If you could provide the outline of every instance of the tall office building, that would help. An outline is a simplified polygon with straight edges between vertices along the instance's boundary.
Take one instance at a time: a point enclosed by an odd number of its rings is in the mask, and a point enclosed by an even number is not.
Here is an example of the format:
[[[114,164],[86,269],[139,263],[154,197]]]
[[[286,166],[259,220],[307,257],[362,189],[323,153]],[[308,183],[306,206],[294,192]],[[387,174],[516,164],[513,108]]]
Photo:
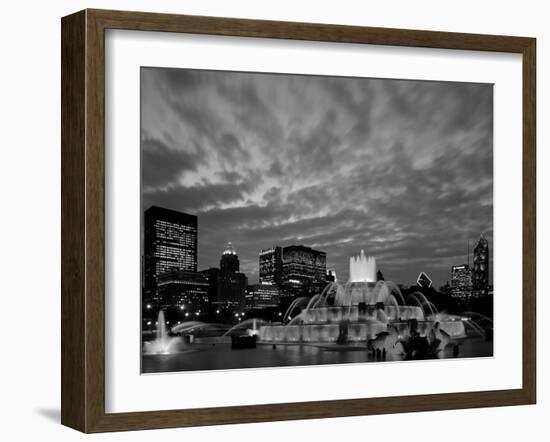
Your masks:
[[[222,276],[226,274],[232,273],[239,272],[239,265],[240,265],[237,253],[231,242],[229,242],[226,248],[223,252],[220,261],[220,272]]]
[[[326,252],[318,251],[302,245],[291,245],[293,246],[284,247],[282,251],[282,284],[303,285],[321,283],[326,282]]]
[[[164,273],[176,271],[184,271],[197,272],[197,217],[195,216],[156,206],[152,206],[144,212],[144,264],[143,268],[144,274],[144,298],[149,301],[158,301],[158,277]]]
[[[259,278],[260,284],[280,284],[282,281],[282,247],[276,246],[269,249],[262,250],[259,255]]]
[[[474,249],[473,264],[473,270],[472,274],[473,278],[473,291],[476,296],[484,295],[488,294],[489,284],[489,246],[488,242],[484,237],[482,233]]]
[[[319,251],[302,245],[293,245],[285,247],[275,246],[269,249],[262,250],[259,255],[259,279],[261,284],[295,285],[300,285],[321,284],[327,281],[326,252]]]
[[[229,242],[222,254],[220,261],[219,286],[219,296],[217,302],[218,304],[228,306],[235,308],[243,308],[245,301],[245,291],[248,284],[248,279],[244,273],[239,272],[239,261],[237,253],[232,244]]]
[[[456,298],[461,299],[466,299],[470,297],[472,293],[472,271],[467,263],[461,265],[453,266],[451,272],[451,295]]]

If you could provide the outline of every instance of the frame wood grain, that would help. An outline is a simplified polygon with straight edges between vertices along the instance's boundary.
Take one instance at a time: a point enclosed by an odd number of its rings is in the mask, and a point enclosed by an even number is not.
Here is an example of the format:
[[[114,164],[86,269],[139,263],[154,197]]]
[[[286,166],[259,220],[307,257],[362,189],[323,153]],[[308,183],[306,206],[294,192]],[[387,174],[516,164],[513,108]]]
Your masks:
[[[536,402],[536,167],[536,41],[532,38],[316,24],[100,10],[85,10],[62,18],[62,321],[62,424],[84,432],[98,432],[316,418],[528,404]],[[105,29],[153,31],[384,45],[520,53],[523,59],[523,375],[523,384],[521,389],[293,403],[109,414],[105,413],[105,303],[104,299],[105,227],[105,163],[105,84]]]

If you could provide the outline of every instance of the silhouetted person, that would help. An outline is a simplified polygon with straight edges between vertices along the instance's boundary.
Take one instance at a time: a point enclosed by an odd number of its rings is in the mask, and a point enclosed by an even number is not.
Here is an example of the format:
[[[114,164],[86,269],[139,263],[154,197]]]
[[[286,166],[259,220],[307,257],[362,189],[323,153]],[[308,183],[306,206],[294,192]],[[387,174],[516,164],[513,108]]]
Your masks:
[[[386,360],[386,348],[383,348],[382,353],[382,359],[385,360]]]

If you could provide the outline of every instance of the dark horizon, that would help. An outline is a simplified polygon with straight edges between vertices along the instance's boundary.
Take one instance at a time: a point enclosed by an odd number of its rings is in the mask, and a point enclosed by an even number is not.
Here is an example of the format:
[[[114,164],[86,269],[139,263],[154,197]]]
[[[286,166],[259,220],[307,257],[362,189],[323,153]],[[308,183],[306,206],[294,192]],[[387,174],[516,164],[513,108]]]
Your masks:
[[[339,280],[347,279],[349,257],[363,250],[374,257],[387,280],[411,285],[423,270],[438,287],[449,280],[451,266],[465,264],[470,240],[470,265],[474,246],[482,232],[493,248],[493,187],[492,160],[493,90],[490,84],[475,84],[227,72],[153,68],[141,68],[141,92],[142,208],[155,205],[198,216],[198,268],[218,267],[221,254],[229,240],[233,243],[250,284],[258,281],[258,252],[271,246],[304,245],[327,253],[327,268],[335,269]],[[489,276],[492,282],[492,257]]]

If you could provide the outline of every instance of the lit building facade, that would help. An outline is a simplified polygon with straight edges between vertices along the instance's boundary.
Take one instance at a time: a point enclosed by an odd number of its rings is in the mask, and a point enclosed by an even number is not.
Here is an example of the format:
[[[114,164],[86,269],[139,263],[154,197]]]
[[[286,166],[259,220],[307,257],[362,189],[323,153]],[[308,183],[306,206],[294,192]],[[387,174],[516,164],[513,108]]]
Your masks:
[[[279,284],[282,282],[282,269],[283,267],[282,248],[276,245],[275,247],[261,251],[259,255],[259,279],[260,283]]]
[[[480,296],[487,295],[489,290],[489,245],[487,240],[481,235],[474,249],[472,278],[473,276],[473,291],[476,296]]]
[[[279,301],[280,293],[277,285],[273,284],[263,284],[259,284],[251,285],[247,287],[245,295],[245,307],[247,310],[256,309],[273,308],[279,306]]]
[[[145,211],[144,218],[144,246],[143,265],[144,297],[149,300],[158,302],[158,282],[159,276],[167,272],[180,271],[197,272],[197,236],[198,232],[196,216],[187,214],[164,208],[153,206]]]
[[[472,271],[467,263],[461,265],[453,266],[451,272],[451,295],[456,298],[461,299],[466,299],[472,296]]]
[[[318,251],[302,245],[293,245],[282,248],[282,283],[293,285],[306,285],[326,282],[326,276],[327,272],[326,265],[326,252]]]
[[[160,275],[157,282],[159,297],[160,307],[177,307],[187,312],[193,313],[206,311],[210,304],[210,299],[209,295],[210,283],[206,274],[186,271],[171,271]]]

